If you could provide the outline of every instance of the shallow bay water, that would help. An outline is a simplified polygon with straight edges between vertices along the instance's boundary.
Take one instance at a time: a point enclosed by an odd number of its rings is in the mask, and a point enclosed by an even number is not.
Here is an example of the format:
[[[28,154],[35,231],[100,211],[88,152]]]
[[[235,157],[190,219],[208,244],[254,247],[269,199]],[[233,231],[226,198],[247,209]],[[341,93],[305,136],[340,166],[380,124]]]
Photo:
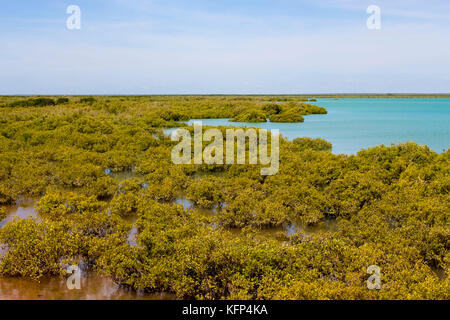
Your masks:
[[[268,130],[278,129],[283,136],[290,140],[300,137],[322,138],[332,143],[333,147],[332,152],[336,154],[354,154],[363,149],[383,144],[388,146],[392,144],[402,143],[411,141],[429,146],[433,150],[440,153],[445,149],[450,148],[450,99],[412,99],[389,99],[383,98],[361,99],[318,99],[313,104],[327,108],[328,114],[322,115],[309,115],[304,117],[305,121],[301,123],[262,123],[230,122],[226,119],[192,119],[187,122],[190,126],[195,121],[201,121],[204,126],[241,126],[263,128]],[[175,129],[170,129],[165,131],[167,135]]]

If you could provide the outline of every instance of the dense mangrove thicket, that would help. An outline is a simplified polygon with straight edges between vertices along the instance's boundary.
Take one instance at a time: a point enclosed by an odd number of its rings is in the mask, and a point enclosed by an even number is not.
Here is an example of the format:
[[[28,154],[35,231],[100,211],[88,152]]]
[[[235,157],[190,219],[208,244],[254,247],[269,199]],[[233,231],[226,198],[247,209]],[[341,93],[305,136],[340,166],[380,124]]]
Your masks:
[[[325,114],[328,112],[324,108],[309,104],[300,102],[291,101],[287,103],[279,103],[282,101],[278,101],[278,103],[272,103],[263,105],[259,110],[255,108],[241,112],[231,119],[230,121],[237,122],[266,122],[268,117],[271,122],[287,122],[292,123],[305,121],[302,115],[319,114]]]
[[[83,262],[87,268],[111,277],[119,284],[138,290],[175,293],[179,298],[212,299],[450,299],[450,227],[450,151],[439,154],[414,143],[373,147],[351,156],[331,154],[331,144],[321,139],[299,138],[292,141],[280,140],[280,171],[274,176],[260,176],[260,165],[174,165],[171,160],[172,141],[163,132],[163,128],[182,126],[185,120],[199,118],[229,118],[235,121],[274,121],[301,120],[303,115],[327,112],[322,108],[309,105],[303,97],[233,96],[145,96],[139,97],[108,97],[0,98],[0,218],[5,217],[7,206],[26,198],[37,199],[38,218],[8,221],[0,230],[0,243],[3,250],[0,262],[0,275],[33,278],[64,274],[66,264]],[[369,290],[365,284],[370,275],[365,271],[372,264],[381,268],[381,290]],[[129,233],[133,225],[137,230],[136,244],[129,241]],[[188,202],[192,204],[189,208],[177,203]]]

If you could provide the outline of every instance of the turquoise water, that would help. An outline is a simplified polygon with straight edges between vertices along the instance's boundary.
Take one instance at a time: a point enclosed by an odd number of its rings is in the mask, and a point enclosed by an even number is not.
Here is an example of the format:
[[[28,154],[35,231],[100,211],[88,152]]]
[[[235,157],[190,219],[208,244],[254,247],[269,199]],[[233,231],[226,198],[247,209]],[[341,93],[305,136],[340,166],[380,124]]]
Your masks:
[[[305,116],[305,123],[239,123],[229,122],[228,119],[211,119],[191,120],[187,123],[191,124],[195,121],[202,121],[203,125],[251,126],[268,129],[279,129],[283,136],[291,140],[298,137],[322,138],[332,143],[334,153],[354,154],[361,149],[383,144],[387,145],[410,141],[427,145],[432,149],[439,153],[450,147],[450,99],[319,99],[314,104],[325,107],[328,111],[328,115],[315,115]]]

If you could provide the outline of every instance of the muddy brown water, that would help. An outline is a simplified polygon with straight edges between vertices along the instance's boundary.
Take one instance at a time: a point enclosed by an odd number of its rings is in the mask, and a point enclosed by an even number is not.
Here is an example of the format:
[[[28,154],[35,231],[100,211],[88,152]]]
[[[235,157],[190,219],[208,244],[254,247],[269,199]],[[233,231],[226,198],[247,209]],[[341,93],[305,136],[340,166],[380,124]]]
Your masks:
[[[16,205],[6,206],[6,217],[0,221],[0,228],[10,221],[16,218],[23,219],[31,218],[35,219],[40,220],[37,213],[35,206],[37,201],[33,199],[26,199],[18,203],[20,204]]]
[[[110,279],[91,272],[85,274],[81,272],[80,289],[74,289],[70,290],[67,284],[68,279],[61,277],[47,277],[43,278],[38,282],[30,279],[22,278],[0,277],[0,300],[96,300],[172,300],[176,298],[175,294],[165,293],[160,293],[154,294],[139,292],[119,286]]]

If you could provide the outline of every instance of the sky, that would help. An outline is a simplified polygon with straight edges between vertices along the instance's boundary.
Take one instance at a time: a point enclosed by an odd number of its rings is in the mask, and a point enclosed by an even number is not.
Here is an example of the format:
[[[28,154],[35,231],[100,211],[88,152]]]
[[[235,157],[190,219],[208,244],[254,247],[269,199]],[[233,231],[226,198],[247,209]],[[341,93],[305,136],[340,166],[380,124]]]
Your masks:
[[[163,1],[125,0],[75,0],[65,1],[47,0],[33,1],[17,0],[13,1],[1,0],[0,13],[0,95],[31,94],[51,95],[56,94],[289,94],[314,93],[450,93],[450,1],[446,0],[270,0],[167,0]],[[67,21],[71,15],[66,12],[69,5],[77,5],[81,10],[80,29],[67,29]],[[380,7],[381,29],[369,29],[366,22],[371,15],[366,10],[371,4]]]

